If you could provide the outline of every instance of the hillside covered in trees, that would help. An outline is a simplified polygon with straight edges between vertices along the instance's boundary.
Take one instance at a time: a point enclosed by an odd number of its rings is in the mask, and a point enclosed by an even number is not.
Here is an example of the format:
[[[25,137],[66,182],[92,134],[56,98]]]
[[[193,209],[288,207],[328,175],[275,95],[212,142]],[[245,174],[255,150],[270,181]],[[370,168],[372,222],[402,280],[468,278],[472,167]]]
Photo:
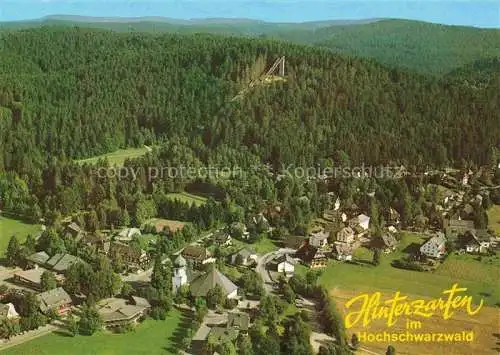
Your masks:
[[[493,78],[488,90],[479,92],[445,84],[395,70],[388,70],[374,63],[342,57],[325,50],[277,42],[199,35],[195,36],[130,34],[81,29],[43,28],[3,33],[1,41],[0,88],[1,168],[26,173],[48,164],[47,157],[83,158],[128,146],[140,146],[179,137],[188,138],[189,146],[203,153],[199,156],[205,161],[215,151],[222,148],[245,149],[265,163],[279,163],[309,166],[325,159],[334,159],[340,152],[346,153],[352,163],[378,164],[392,162],[414,165],[423,164],[448,165],[466,160],[479,164],[489,161],[491,148],[499,144],[498,111],[499,78]],[[287,81],[257,88],[235,103],[230,100],[254,76],[256,59],[261,56],[266,67],[281,54],[287,57]]]
[[[294,43],[311,45],[328,48],[337,53],[364,58],[370,58],[388,66],[425,74],[440,76],[477,60],[500,56],[500,37],[498,29],[484,29],[460,26],[450,26],[410,20],[395,20],[375,19],[344,21],[324,21],[297,23],[274,23],[255,20],[237,19],[205,19],[184,21],[165,18],[139,18],[135,19],[86,17],[78,16],[50,16],[37,20],[0,23],[0,29],[34,28],[49,25],[72,27],[76,26],[125,32],[175,33],[184,34],[206,33],[244,37],[281,40]]]
[[[218,222],[231,223],[260,212],[276,202],[283,206],[277,223],[293,231],[303,229],[312,216],[320,215],[328,204],[327,190],[337,191],[343,200],[352,201],[356,190],[364,198],[354,201],[365,210],[370,209],[365,193],[376,190],[372,180],[356,179],[334,181],[330,187],[298,177],[276,179],[263,164],[273,165],[279,175],[283,166],[317,167],[403,164],[409,168],[496,165],[500,135],[498,98],[499,78],[493,78],[487,87],[480,90],[385,68],[374,62],[342,57],[324,49],[263,40],[221,37],[210,35],[133,34],[74,28],[45,28],[4,32],[0,40],[0,182],[0,209],[36,221],[42,217],[52,226],[64,216],[78,215],[79,223],[91,231],[116,226],[140,226],[147,218],[158,217],[192,222],[202,230],[214,227]],[[154,148],[142,158],[124,161],[128,171],[138,172],[136,177],[99,176],[94,167],[74,161],[126,147],[141,147],[145,144]],[[420,201],[421,188],[412,188],[413,181],[389,180],[380,182],[389,193],[383,192],[384,207],[395,206],[408,222],[421,212],[411,204],[412,198]],[[195,178],[179,177],[150,180],[146,173],[149,167],[241,167],[246,173],[235,177]],[[280,56],[286,56],[286,78],[269,85],[255,85],[238,100],[232,99]],[[168,192],[197,191],[212,197],[202,207],[170,200]],[[97,167],[108,168],[108,161],[98,161]]]

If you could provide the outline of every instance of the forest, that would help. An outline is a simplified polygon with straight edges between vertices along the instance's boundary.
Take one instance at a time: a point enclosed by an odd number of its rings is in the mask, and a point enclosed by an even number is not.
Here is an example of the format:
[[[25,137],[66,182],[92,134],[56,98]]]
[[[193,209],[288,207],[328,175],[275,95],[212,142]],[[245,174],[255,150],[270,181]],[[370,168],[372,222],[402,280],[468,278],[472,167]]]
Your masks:
[[[272,39],[327,48],[336,53],[364,58],[371,58],[388,66],[439,77],[476,60],[500,56],[500,37],[497,29],[489,29],[460,26],[450,26],[419,21],[394,19],[375,19],[344,21],[324,21],[293,23],[276,23],[245,19],[216,19],[181,21],[165,18],[139,18],[135,19],[86,17],[61,15],[51,16],[29,21],[13,22],[0,22],[0,29],[12,29],[33,28],[49,25],[72,27],[77,26],[81,27],[112,30],[118,32],[180,33],[185,34],[208,33],[231,36]]]
[[[91,166],[76,166],[72,161],[128,147],[140,147],[145,144],[160,147],[139,162],[127,162],[128,166],[239,166],[246,168],[268,164],[276,169],[289,164],[302,167],[402,164],[409,167],[440,167],[490,164],[496,157],[494,148],[500,145],[499,102],[500,77],[493,77],[482,90],[385,67],[374,62],[333,54],[330,50],[261,39],[232,38],[206,34],[186,35],[172,34],[118,33],[105,30],[50,27],[0,33],[0,197],[5,209],[34,216],[47,212],[67,214],[83,207],[108,215],[117,209],[135,215],[152,191],[169,192],[182,190],[189,181],[163,181],[157,184],[142,180],[122,182],[100,180],[93,176]],[[243,181],[228,181],[223,185],[242,206],[255,206],[255,190],[264,199],[280,194],[263,172],[253,172]],[[280,56],[286,56],[285,80],[269,85],[256,86],[237,101],[230,100],[264,69]],[[316,189],[305,186],[305,190],[314,203],[299,219],[322,207]],[[304,187],[296,184],[282,188],[297,199],[288,207],[300,206]],[[157,193],[155,205],[161,204],[162,194]],[[293,227],[301,222],[289,221]]]

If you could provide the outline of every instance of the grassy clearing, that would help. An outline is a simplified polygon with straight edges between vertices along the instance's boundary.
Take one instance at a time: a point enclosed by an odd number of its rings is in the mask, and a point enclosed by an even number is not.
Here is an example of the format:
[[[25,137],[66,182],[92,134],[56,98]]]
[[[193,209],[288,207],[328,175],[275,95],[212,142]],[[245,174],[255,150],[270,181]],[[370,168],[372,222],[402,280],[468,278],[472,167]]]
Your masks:
[[[270,239],[266,236],[262,238],[262,239],[255,243],[248,243],[238,240],[233,239],[233,245],[234,245],[239,249],[245,247],[255,250],[256,253],[261,254],[265,254],[267,253],[278,249],[277,245]]]
[[[157,321],[148,319],[138,326],[134,332],[126,334],[114,334],[107,332],[100,332],[90,337],[84,336],[70,337],[65,334],[53,333],[2,351],[3,355],[61,355],[74,354],[97,355],[113,355],[132,354],[136,355],[167,354],[176,354],[184,336],[183,331],[188,329],[190,320],[177,311],[171,311],[169,317],[164,321]]]
[[[327,267],[320,280],[329,289],[343,314],[347,311],[344,305],[348,300],[363,293],[382,292],[383,299],[391,298],[397,290],[406,295],[410,300],[441,297],[443,290],[448,289],[455,283],[468,289],[467,294],[472,296],[474,302],[478,302],[482,297],[487,305],[493,306],[500,302],[500,286],[497,281],[500,276],[500,257],[482,257],[479,262],[476,256],[451,254],[435,272],[420,272],[393,268],[390,264],[392,260],[399,258],[421,243],[424,239],[417,235],[405,234],[397,252],[382,255],[380,265],[375,267],[368,264],[372,259],[372,252],[363,248],[356,250],[355,259],[361,261],[364,265],[356,265],[345,263],[332,263]],[[428,319],[414,317],[411,319],[422,322],[422,329],[413,332],[427,332],[431,333],[473,331],[475,335],[474,342],[435,343],[393,343],[399,353],[410,354],[416,353],[431,354],[490,354],[495,347],[496,339],[493,334],[497,332],[498,316],[498,307],[484,307],[477,315],[472,317],[458,310],[452,319],[446,320],[436,315]],[[378,320],[366,327],[359,325],[348,331],[349,335],[353,332],[357,333],[364,332],[376,333],[386,331],[397,333],[406,331],[406,318],[402,317],[391,329],[383,320]],[[387,347],[387,343],[363,343],[363,346],[377,353],[383,353]]]
[[[440,297],[443,290],[448,289],[455,283],[468,288],[468,293],[477,303],[482,297],[488,305],[500,304],[500,287],[497,282],[500,270],[497,257],[493,257],[490,263],[485,257],[480,262],[472,256],[466,256],[451,255],[440,268],[433,272],[421,272],[399,269],[392,267],[390,262],[403,256],[410,250],[421,244],[424,239],[416,235],[405,234],[396,252],[389,254],[382,254],[380,264],[376,267],[369,264],[373,259],[370,251],[360,249],[356,253],[357,259],[367,264],[359,265],[337,262],[331,263],[325,270],[321,277],[321,282],[327,289],[354,290],[358,292],[372,292],[377,290],[391,294],[397,291],[407,294],[417,295],[427,297]]]
[[[500,205],[495,205],[489,209],[488,212],[488,220],[489,222],[488,227],[494,231],[497,235],[500,235]]]
[[[181,193],[171,193],[167,194],[167,198],[169,198],[173,200],[177,200],[190,204],[190,205],[194,203],[196,206],[200,206],[206,202],[206,198],[197,195],[186,193],[187,192],[183,192]]]
[[[0,255],[3,254],[7,247],[10,239],[12,235],[16,235],[19,241],[24,241],[28,234],[32,234],[33,236],[41,230],[41,226],[36,224],[28,224],[18,220],[13,219],[0,216]]]
[[[155,226],[158,230],[163,230],[166,226],[171,232],[175,232],[181,229],[185,226],[187,222],[185,222],[174,220],[170,220],[158,218],[152,218],[143,224],[143,226],[149,224],[151,224]]]
[[[140,148],[133,148],[121,149],[114,152],[108,153],[90,158],[75,161],[80,164],[94,164],[100,159],[107,158],[111,166],[112,165],[122,166],[127,158],[131,158],[130,159],[139,157],[147,153],[149,149],[145,147]]]

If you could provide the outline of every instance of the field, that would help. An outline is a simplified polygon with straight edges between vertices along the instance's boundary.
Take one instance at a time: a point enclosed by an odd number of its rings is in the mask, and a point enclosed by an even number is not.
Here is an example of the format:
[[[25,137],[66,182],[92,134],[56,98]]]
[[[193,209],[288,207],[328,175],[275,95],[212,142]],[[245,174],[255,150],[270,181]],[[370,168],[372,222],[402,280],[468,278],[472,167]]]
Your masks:
[[[121,149],[114,152],[108,153],[90,158],[78,160],[75,162],[82,164],[86,163],[87,164],[92,164],[96,163],[100,159],[107,158],[111,166],[122,166],[127,158],[131,158],[130,159],[139,157],[147,153],[150,150],[146,147],[141,148],[133,148]]]
[[[489,209],[488,212],[488,217],[489,223],[488,227],[494,231],[497,235],[500,235],[500,205],[495,205]]]
[[[183,228],[186,224],[186,222],[179,221],[175,220],[170,220],[157,218],[153,218],[146,222],[145,224],[151,224],[155,225],[156,228],[161,230],[166,227],[168,227],[171,232],[175,232]]]
[[[167,354],[176,354],[184,336],[181,329],[187,329],[189,325],[189,320],[185,318],[177,311],[171,311],[169,317],[164,321],[156,321],[149,318],[140,324],[134,332],[126,334],[112,334],[108,332],[100,332],[90,337],[84,336],[70,337],[65,334],[53,333],[2,351],[3,355],[61,355],[74,354],[97,355],[113,355],[132,354],[136,355]]]
[[[40,225],[34,225],[25,223],[21,221],[0,216],[0,254],[3,254],[7,247],[10,239],[12,235],[16,235],[19,241],[24,241],[24,240],[28,234],[32,234],[34,237],[37,232],[41,231]]]
[[[500,287],[497,282],[500,271],[500,265],[498,257],[484,257],[481,262],[469,255],[451,255],[435,272],[420,272],[394,268],[390,264],[392,260],[400,258],[410,249],[421,243],[424,239],[415,235],[405,234],[398,250],[390,254],[382,254],[380,264],[376,267],[368,264],[372,259],[371,251],[361,248],[355,252],[355,259],[366,261],[366,265],[357,265],[346,263],[331,263],[325,270],[321,277],[321,282],[329,289],[355,290],[360,292],[378,290],[390,293],[401,291],[402,293],[434,298],[440,296],[443,290],[450,288],[454,283],[458,283],[462,286],[468,288],[468,293],[476,300],[483,298],[486,303],[490,305],[500,304]]]
[[[382,292],[383,297],[389,298],[398,290],[412,300],[426,298],[439,298],[443,291],[456,283],[468,289],[467,295],[471,295],[476,304],[482,298],[489,307],[484,307],[477,316],[471,317],[459,312],[450,320],[444,320],[436,316],[422,321],[422,329],[416,332],[455,332],[471,330],[475,332],[476,340],[472,343],[427,343],[420,345],[413,343],[400,343],[394,344],[399,354],[426,354],[494,354],[496,323],[500,311],[495,305],[500,303],[500,287],[497,281],[500,275],[500,257],[484,257],[479,261],[476,256],[451,254],[436,271],[427,273],[393,268],[390,264],[392,260],[399,258],[424,240],[417,235],[405,234],[401,244],[396,252],[382,255],[380,265],[375,267],[368,264],[372,259],[372,252],[363,248],[356,250],[355,259],[365,262],[362,266],[345,263],[332,263],[325,270],[320,279],[322,284],[326,286],[337,301],[341,310],[345,312],[344,303],[349,299],[363,293]],[[377,321],[363,331],[380,332],[385,331],[396,332],[405,331],[406,317],[389,330],[383,321]],[[362,344],[371,350],[382,352],[387,347],[387,343],[368,343]],[[356,327],[352,329],[358,333],[363,329]]]
[[[182,202],[185,202],[191,205],[193,202],[196,206],[200,206],[206,202],[206,198],[192,194],[186,193],[187,192],[183,192],[181,193],[171,193],[167,194],[167,197],[173,200],[178,200]]]
[[[410,331],[413,333],[451,333],[465,331],[473,331],[475,335],[474,341],[470,343],[451,342],[441,343],[437,342],[429,343],[405,343],[401,342],[393,343],[397,351],[397,355],[432,355],[439,354],[462,355],[466,354],[485,355],[499,354],[495,351],[497,339],[494,334],[498,333],[498,308],[492,307],[485,307],[475,316],[470,316],[466,315],[462,312],[456,312],[452,319],[444,320],[436,315],[430,318],[423,320],[420,318],[412,318],[412,320],[418,320],[422,322],[422,329]],[[397,333],[406,331],[406,318],[402,317],[393,327],[388,328],[383,320],[378,320],[364,328],[357,326],[347,331],[349,337],[353,332],[359,335],[361,330],[370,333],[384,332]],[[351,298],[360,294],[351,290],[339,290],[337,289],[331,292],[341,312],[345,314],[347,310],[344,306],[345,302]],[[378,354],[384,354],[389,342],[362,342],[362,346]],[[411,294],[409,298],[413,300],[420,297]]]

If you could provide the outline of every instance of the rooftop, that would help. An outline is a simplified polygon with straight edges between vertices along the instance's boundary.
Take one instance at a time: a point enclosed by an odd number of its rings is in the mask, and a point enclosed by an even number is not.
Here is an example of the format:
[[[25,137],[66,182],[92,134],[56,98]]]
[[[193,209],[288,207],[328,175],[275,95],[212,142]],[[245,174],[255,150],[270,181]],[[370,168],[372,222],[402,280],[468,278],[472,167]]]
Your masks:
[[[63,272],[67,270],[71,265],[75,263],[82,262],[84,261],[77,257],[70,254],[55,254],[54,256],[47,261],[47,265],[51,267],[54,271],[59,272]]]
[[[41,251],[30,255],[25,259],[36,264],[45,264],[50,258],[50,257],[45,251]]]
[[[204,324],[202,324],[198,329],[192,339],[194,341],[204,341],[208,338],[209,334],[210,334],[211,328]]]
[[[40,302],[40,309],[43,311],[62,305],[67,304],[72,302],[71,298],[67,292],[61,287],[59,287],[36,295]]]
[[[246,331],[248,329],[250,321],[250,318],[248,314],[243,312],[229,312],[228,314],[228,318],[227,327],[230,328],[235,328]]]
[[[238,336],[238,330],[230,328],[216,327],[212,327],[209,333],[209,337],[213,339],[214,343],[218,344],[219,343],[225,343],[230,341],[234,341]]]
[[[174,266],[179,267],[184,267],[188,264],[187,263],[184,257],[183,257],[180,253],[174,261]]]
[[[190,289],[193,296],[197,297],[201,296],[202,297],[206,296],[209,290],[213,289],[217,284],[221,287],[225,296],[237,290],[237,286],[230,280],[218,270],[214,267],[209,271],[193,280],[190,286]]]
[[[110,298],[102,300],[98,303],[98,311],[102,318],[104,322],[110,322],[131,320],[141,313],[146,309],[150,307],[149,302],[143,298],[139,297],[132,297],[133,303],[135,304],[129,304],[126,299],[118,298]]]
[[[41,275],[47,270],[43,268],[34,268],[36,269],[31,269],[17,272],[13,275],[22,279],[38,285],[42,282],[41,281]]]

